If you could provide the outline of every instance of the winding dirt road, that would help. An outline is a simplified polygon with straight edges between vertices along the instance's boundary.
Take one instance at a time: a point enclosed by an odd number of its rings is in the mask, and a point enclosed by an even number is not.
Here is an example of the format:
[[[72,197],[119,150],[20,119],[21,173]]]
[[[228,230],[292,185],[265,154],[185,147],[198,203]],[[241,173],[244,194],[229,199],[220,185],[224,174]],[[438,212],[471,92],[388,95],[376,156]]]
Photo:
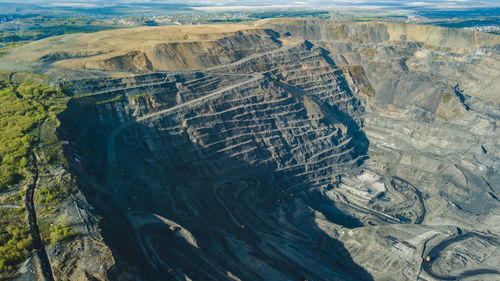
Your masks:
[[[452,245],[473,237],[479,238],[487,241],[491,243],[498,244],[498,242],[495,238],[483,235],[478,233],[472,232],[467,232],[467,233],[452,237],[446,239],[435,246],[429,251],[427,255],[430,259],[430,262],[424,261],[422,267],[425,272],[431,276],[437,279],[444,280],[458,280],[462,278],[486,274],[498,274],[500,278],[500,271],[492,269],[479,269],[469,270],[465,271],[458,275],[444,275],[434,272],[432,268],[433,263],[441,256],[441,252],[446,248]]]

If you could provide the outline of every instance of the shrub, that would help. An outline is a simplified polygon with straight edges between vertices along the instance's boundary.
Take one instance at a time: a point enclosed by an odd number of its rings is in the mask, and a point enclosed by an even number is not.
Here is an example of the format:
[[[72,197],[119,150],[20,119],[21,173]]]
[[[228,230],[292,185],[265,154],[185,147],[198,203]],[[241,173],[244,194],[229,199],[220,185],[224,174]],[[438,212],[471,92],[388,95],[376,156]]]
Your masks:
[[[50,240],[51,244],[55,244],[65,240],[66,239],[70,238],[76,235],[76,233],[67,226],[59,225],[55,225],[50,227]]]
[[[12,270],[12,266],[26,259],[29,255],[31,251],[32,247],[32,241],[25,226],[10,225],[4,230],[2,230],[2,234],[0,234],[0,272]]]
[[[8,81],[0,81],[0,88],[0,126],[2,129],[0,132],[0,191],[6,189],[17,182],[25,176],[25,169],[28,165],[28,154],[36,139],[34,131],[47,116],[43,103],[48,98],[59,95],[58,91],[47,86],[47,83],[43,83],[32,80],[27,80],[17,85],[13,84]]]
[[[0,71],[0,139],[0,191],[10,188],[29,174],[30,165],[35,159],[30,159],[30,151],[39,150],[43,154],[48,153],[52,159],[60,155],[61,147],[55,134],[55,129],[58,123],[54,121],[41,125],[46,120],[56,120],[55,115],[64,109],[65,100],[59,98],[65,95],[58,89],[49,88],[44,77],[22,73],[11,74]],[[13,209],[0,208],[0,279],[12,273],[17,264],[25,260],[32,252],[32,243],[25,220],[26,209],[22,207]],[[41,189],[40,195],[43,204],[56,204],[60,198],[64,198],[64,190],[60,187],[49,186]],[[51,237],[56,242],[76,234],[66,226],[57,226],[52,231]],[[24,190],[20,190],[18,194],[13,193],[10,200],[17,201],[22,200],[25,194]],[[38,149],[39,132],[45,136],[50,145],[41,142]],[[9,81],[7,77],[12,77],[14,82]],[[49,154],[48,147],[52,149]]]

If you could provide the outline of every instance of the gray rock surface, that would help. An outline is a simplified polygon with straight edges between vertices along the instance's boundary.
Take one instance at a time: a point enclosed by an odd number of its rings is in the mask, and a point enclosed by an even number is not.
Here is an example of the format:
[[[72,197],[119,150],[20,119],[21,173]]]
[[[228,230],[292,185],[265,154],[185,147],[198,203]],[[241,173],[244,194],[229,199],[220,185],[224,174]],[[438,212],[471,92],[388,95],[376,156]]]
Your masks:
[[[453,280],[460,278],[475,280],[495,280],[499,278],[500,250],[500,134],[498,36],[459,30],[384,23],[362,23],[291,20],[265,20],[255,24],[268,31],[244,35],[258,43],[257,51],[240,56],[230,50],[243,50],[249,39],[223,38],[197,62],[202,68],[144,73],[119,78],[97,71],[92,74],[109,77],[73,81],[74,96],[61,116],[60,137],[68,142],[65,152],[74,173],[79,177],[83,194],[102,219],[102,236],[122,274],[102,272],[103,279],[180,280]],[[214,61],[222,45],[229,48],[230,59]],[[105,68],[112,71],[146,69],[129,63],[125,66]],[[176,48],[163,46],[155,54],[163,58]],[[74,247],[87,247],[84,241]],[[49,249],[56,256],[59,249]]]

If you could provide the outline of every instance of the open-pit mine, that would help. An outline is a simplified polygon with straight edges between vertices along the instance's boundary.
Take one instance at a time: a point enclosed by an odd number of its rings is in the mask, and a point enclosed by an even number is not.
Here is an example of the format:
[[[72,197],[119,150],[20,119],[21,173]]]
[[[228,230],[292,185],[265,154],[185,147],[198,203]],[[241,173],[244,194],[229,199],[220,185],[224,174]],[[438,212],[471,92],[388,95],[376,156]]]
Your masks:
[[[42,266],[21,270],[20,281],[41,275],[58,280],[460,280],[500,280],[500,36],[481,32],[412,24],[293,19],[270,19],[242,24],[142,27],[51,37],[19,47],[0,59],[3,69],[41,73],[66,86],[70,97],[65,110],[58,115],[57,137],[62,143],[68,171],[78,179],[78,189],[63,211],[78,235],[62,243],[46,247],[49,268]]]

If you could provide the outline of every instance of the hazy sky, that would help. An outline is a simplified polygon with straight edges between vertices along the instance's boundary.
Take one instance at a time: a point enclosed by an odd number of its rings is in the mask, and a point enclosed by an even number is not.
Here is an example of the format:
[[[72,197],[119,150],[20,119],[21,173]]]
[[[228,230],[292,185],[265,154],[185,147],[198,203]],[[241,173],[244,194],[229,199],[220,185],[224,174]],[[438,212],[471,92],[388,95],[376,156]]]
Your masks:
[[[67,1],[61,0],[24,0],[23,3],[35,3],[39,4],[46,3],[95,3],[99,2],[114,3],[154,3],[177,4],[200,5],[209,5],[213,6],[224,5],[235,5],[239,6],[244,5],[274,5],[278,4],[285,5],[319,5],[354,4],[382,5],[386,4],[413,5],[436,4],[453,4],[460,5],[471,4],[496,5],[500,4],[500,0],[416,0],[412,1],[402,0],[298,0],[294,1],[288,0],[129,0],[125,1],[119,0],[71,0]],[[0,2],[21,2],[16,0],[1,0]]]
[[[1,9],[1,2],[9,2],[15,5],[34,4],[41,6],[69,6],[82,7],[86,6],[91,7],[101,7],[105,5],[110,5],[132,3],[148,3],[179,4],[194,7],[205,7],[210,6],[216,9],[224,7],[228,7],[256,6],[262,8],[268,7],[283,8],[287,7],[292,8],[335,8],[350,7],[364,9],[374,9],[378,8],[383,9],[388,7],[395,8],[414,8],[459,9],[479,7],[500,7],[500,0],[411,0],[407,1],[399,0],[294,0],[197,0],[101,0],[25,0],[21,1],[17,0],[0,0],[0,11]]]

